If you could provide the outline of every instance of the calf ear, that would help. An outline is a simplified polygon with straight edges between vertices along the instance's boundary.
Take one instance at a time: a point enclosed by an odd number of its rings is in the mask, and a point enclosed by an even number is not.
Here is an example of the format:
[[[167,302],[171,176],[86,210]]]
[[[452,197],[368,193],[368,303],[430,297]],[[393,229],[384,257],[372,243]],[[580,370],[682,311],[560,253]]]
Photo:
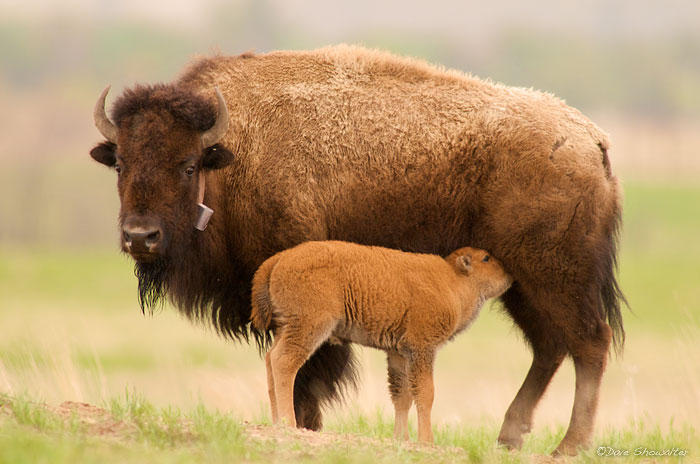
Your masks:
[[[456,266],[458,270],[468,275],[470,274],[472,270],[471,261],[471,257],[468,255],[462,255],[457,258],[456,262]]]
[[[103,164],[109,167],[113,167],[116,163],[116,144],[106,141],[99,144],[93,148],[90,152],[91,157],[98,162]]]
[[[216,144],[205,149],[202,164],[203,168],[211,170],[216,170],[227,166],[233,162],[234,158],[234,154],[220,144]]]

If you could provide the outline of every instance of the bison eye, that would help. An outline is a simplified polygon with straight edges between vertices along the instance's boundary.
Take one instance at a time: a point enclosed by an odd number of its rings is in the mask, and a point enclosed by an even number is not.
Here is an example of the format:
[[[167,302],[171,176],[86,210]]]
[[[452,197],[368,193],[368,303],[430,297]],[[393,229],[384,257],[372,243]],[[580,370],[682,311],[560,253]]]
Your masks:
[[[195,169],[193,166],[189,166],[185,171],[186,175],[189,177],[191,177],[194,173]]]
[[[483,259],[482,258],[482,262],[485,262],[483,263],[489,262],[490,258],[490,256],[489,255],[485,255]]]
[[[115,164],[114,167],[116,173],[119,174],[121,173],[122,169],[122,168],[119,164]]]

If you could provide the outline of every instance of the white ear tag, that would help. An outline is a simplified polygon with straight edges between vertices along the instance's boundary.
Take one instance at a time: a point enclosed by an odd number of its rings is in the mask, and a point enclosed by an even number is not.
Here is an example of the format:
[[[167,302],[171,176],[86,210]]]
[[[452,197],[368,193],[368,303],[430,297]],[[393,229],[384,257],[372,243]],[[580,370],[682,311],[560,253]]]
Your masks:
[[[212,215],[214,211],[210,208],[202,203],[198,203],[197,205],[199,212],[198,218],[194,227],[198,230],[203,231],[205,230]]]

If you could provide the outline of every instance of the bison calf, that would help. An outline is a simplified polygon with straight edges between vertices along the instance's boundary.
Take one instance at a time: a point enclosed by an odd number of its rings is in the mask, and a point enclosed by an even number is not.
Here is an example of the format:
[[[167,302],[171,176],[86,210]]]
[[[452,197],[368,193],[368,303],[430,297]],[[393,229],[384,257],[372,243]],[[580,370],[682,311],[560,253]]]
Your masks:
[[[274,329],[274,342],[266,357],[269,392],[273,421],[285,420],[292,426],[296,425],[293,397],[294,380],[300,367],[326,341],[352,342],[387,351],[390,391],[395,408],[395,437],[408,438],[408,410],[415,399],[418,415],[418,440],[432,442],[430,415],[433,399],[433,364],[436,350],[470,324],[485,301],[504,293],[513,281],[498,262],[485,251],[466,247],[458,249],[444,259],[436,255],[407,253],[380,247],[370,247],[344,242],[305,242],[277,254],[265,261],[253,277],[251,322],[257,330]]]

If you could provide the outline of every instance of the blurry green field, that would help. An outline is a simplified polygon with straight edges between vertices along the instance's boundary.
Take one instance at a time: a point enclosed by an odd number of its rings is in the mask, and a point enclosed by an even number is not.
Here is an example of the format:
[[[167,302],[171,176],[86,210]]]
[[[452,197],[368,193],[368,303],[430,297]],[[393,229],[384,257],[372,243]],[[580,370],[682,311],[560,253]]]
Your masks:
[[[261,423],[268,419],[264,367],[253,347],[221,340],[204,327],[194,327],[169,308],[152,316],[142,316],[136,301],[136,282],[130,261],[114,248],[31,249],[0,244],[0,393],[5,394],[0,411],[0,462],[30,462],[48,460],[60,462],[169,461],[283,460],[292,456],[303,461],[354,462],[371,455],[387,462],[398,459],[430,462],[468,457],[475,462],[526,462],[528,453],[550,453],[567,425],[573,396],[573,370],[568,362],[561,368],[536,415],[535,430],[525,444],[526,453],[512,455],[495,449],[494,444],[501,418],[528,370],[531,355],[510,322],[499,310],[484,311],[471,330],[439,353],[436,369],[436,397],[433,417],[439,445],[460,448],[457,455],[407,450],[393,443],[354,445],[355,457],[345,458],[345,445],[325,446],[308,453],[301,441],[285,442],[277,453],[268,443],[246,440],[240,420]],[[612,359],[604,382],[595,444],[624,448],[688,446],[698,460],[700,416],[700,276],[700,186],[627,182],[625,186],[625,217],[621,243],[620,280],[633,312],[624,310],[628,344],[623,358]],[[38,420],[14,411],[29,399],[55,405],[67,400],[103,405],[116,414],[113,400],[128,390],[142,395],[153,423],[168,424],[168,415],[206,422],[211,429],[180,430],[177,420],[169,432],[160,433],[145,425],[122,440],[97,438],[50,418]],[[327,430],[383,439],[390,435],[392,411],[385,388],[384,356],[369,350],[358,350],[364,371],[360,393],[350,398],[349,406],[330,411]]]
[[[690,322],[690,317],[694,315],[696,324],[700,308],[700,186],[649,185],[625,184],[625,208],[620,271],[620,280],[634,314],[628,314],[624,320],[629,327],[648,329],[656,333],[668,332],[670,336]]]

